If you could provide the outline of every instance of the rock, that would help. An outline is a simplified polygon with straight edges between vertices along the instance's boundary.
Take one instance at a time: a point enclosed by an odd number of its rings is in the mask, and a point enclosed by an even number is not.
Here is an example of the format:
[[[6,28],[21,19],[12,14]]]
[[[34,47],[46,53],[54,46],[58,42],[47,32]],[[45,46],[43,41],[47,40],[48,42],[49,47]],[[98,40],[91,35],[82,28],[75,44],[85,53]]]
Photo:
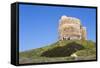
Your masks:
[[[70,56],[73,57],[77,58],[78,57],[75,53]]]
[[[65,40],[63,39],[68,40],[82,40],[80,39],[85,40],[86,40],[86,27],[83,27],[80,21],[80,19],[73,17],[69,17],[64,15],[64,17],[63,15],[59,21],[59,26],[58,31],[59,29],[58,33],[59,31],[59,39],[61,40]]]

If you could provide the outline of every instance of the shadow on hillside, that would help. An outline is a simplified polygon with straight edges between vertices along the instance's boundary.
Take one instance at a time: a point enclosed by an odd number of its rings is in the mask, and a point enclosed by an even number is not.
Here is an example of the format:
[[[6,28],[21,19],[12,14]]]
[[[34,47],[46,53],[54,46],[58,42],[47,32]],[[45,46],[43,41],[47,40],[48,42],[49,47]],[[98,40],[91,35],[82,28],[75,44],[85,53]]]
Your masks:
[[[66,45],[61,47],[61,46],[56,47],[50,50],[46,51],[41,54],[41,56],[46,57],[62,57],[69,56],[73,53],[79,50],[83,49],[85,48],[81,45],[77,43],[73,42]]]

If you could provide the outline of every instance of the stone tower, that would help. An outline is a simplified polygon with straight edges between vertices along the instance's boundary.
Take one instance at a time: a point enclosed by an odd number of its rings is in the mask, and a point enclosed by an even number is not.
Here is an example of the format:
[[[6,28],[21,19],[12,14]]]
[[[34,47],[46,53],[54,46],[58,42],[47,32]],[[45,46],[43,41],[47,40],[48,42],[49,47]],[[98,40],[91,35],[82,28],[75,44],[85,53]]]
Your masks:
[[[58,30],[59,34],[59,39],[61,40],[65,40],[63,39],[68,40],[82,40],[80,39],[85,40],[86,40],[86,28],[82,26],[82,25],[79,19],[74,17],[68,17],[64,15],[64,17],[63,15],[59,21],[59,26]]]

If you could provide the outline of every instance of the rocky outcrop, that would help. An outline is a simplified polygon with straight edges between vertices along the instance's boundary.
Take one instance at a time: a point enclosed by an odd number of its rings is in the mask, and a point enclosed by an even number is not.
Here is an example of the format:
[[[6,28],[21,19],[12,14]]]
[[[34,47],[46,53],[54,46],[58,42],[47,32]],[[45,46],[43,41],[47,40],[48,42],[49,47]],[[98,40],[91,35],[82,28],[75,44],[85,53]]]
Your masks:
[[[82,40],[80,39],[85,40],[86,40],[86,27],[83,27],[80,20],[78,18],[72,17],[62,16],[60,20],[59,21],[59,29],[58,27],[59,35],[59,39],[62,40],[66,39],[67,40]]]

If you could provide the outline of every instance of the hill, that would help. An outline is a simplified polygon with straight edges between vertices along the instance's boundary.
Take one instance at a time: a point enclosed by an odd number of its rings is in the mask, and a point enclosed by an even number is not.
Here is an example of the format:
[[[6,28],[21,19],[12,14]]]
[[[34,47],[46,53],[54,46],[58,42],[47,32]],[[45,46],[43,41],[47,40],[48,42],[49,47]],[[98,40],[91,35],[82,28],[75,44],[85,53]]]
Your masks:
[[[57,41],[57,42],[47,46],[35,49],[30,50],[28,51],[20,52],[19,55],[19,63],[23,64],[26,63],[36,63],[47,62],[51,62],[66,61],[71,61],[86,60],[91,60],[96,59],[96,50],[95,43],[93,41],[85,40],[72,40],[74,41],[70,40],[64,40],[62,41]]]

